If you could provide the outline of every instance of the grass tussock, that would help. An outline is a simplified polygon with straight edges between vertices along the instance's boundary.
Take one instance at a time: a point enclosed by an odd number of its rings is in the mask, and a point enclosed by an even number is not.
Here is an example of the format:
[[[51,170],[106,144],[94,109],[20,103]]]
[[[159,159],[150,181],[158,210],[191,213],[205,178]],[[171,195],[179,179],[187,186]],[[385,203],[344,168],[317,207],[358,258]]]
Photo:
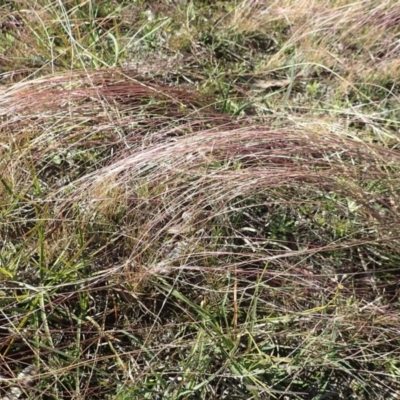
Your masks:
[[[26,366],[34,364],[40,373],[21,396],[37,399],[393,399],[399,395],[399,243],[400,165],[397,98],[397,2],[267,2],[247,1],[238,2],[175,2],[164,6],[149,2],[48,3],[10,2],[1,9],[2,84],[0,91],[0,341],[1,397],[19,380],[14,379]],[[32,67],[31,60],[39,55],[43,64]]]

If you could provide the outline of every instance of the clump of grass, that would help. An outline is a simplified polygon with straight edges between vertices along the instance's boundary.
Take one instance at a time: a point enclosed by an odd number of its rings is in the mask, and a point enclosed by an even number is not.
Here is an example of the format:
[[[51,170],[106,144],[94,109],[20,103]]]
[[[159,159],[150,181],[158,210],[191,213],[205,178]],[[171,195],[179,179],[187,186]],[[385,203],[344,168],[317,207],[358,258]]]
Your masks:
[[[78,68],[76,69],[95,68],[117,65],[123,52],[119,45],[121,33],[124,29],[120,14],[123,7],[123,1],[119,5],[112,1],[105,0],[95,4],[84,2],[79,4],[73,1],[51,3],[40,1],[28,1],[23,3],[11,1],[1,9],[1,29],[4,35],[0,45],[3,55],[0,68],[6,76],[16,80],[20,76],[44,74],[62,69]]]
[[[83,399],[251,399],[394,398],[398,393],[398,357],[399,163],[395,85],[396,46],[393,42],[399,28],[394,24],[397,6],[389,0],[378,6],[367,3],[278,2],[269,4],[249,1],[220,3],[192,2],[165,7],[151,3],[101,2],[97,4],[27,4],[29,12],[10,1],[12,15],[21,25],[9,26],[11,17],[2,10],[1,29],[8,31],[0,44],[4,50],[3,71],[11,69],[25,72],[0,88],[0,288],[1,292],[0,341],[1,375],[11,378],[32,362],[41,372],[32,389],[32,398]],[[28,64],[35,53],[47,59],[39,69]],[[5,393],[15,382],[8,380],[0,388]],[[29,47],[33,50],[23,58],[17,55]],[[110,67],[123,62],[124,68]]]
[[[398,227],[397,152],[328,129],[321,123],[304,125],[268,119],[232,121],[201,104],[203,99],[173,88],[161,87],[129,72],[106,71],[48,78],[9,88],[2,96],[3,110],[13,109],[13,118],[3,118],[2,190],[4,291],[3,325],[10,336],[3,347],[3,358],[9,366],[34,356],[47,374],[41,384],[54,388],[60,397],[95,397],[122,390],[135,398],[235,397],[308,393],[315,396],[334,391],[339,396],[397,390],[393,373],[387,373],[397,356],[397,335],[392,326],[396,308],[395,296]],[[380,362],[373,363],[376,352],[383,353]],[[384,389],[380,382],[382,373],[386,375]],[[379,338],[383,329],[385,342]]]

